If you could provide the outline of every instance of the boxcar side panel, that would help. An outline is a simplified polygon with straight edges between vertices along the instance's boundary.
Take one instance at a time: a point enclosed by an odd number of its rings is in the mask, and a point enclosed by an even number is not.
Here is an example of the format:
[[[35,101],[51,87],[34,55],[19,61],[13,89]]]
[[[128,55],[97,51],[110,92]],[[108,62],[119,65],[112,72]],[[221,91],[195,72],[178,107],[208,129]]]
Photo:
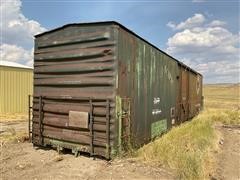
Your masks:
[[[199,113],[202,108],[202,76],[198,74],[191,72],[190,73],[190,87],[189,85],[190,91],[190,111],[189,118],[191,118],[195,116],[195,115]]]
[[[179,94],[178,112],[178,124],[187,120],[189,115],[189,72],[187,68],[182,66],[183,65],[179,65],[179,85],[180,91],[178,92]]]
[[[180,70],[178,83],[179,83],[178,101],[177,110],[177,120],[178,124],[187,120],[194,117],[196,115],[197,115],[202,108],[202,76],[194,72],[190,71],[188,67],[183,66],[179,64],[179,70]]]
[[[119,85],[118,92],[119,96],[130,98],[131,104],[131,119],[130,117],[131,135],[132,143],[137,146],[148,142],[153,138],[157,136],[171,127],[172,119],[174,123],[176,106],[177,90],[178,63],[172,60],[171,58],[125,30],[120,28],[119,31],[119,37],[118,41],[119,47],[119,53],[118,58],[120,66],[118,76]]]

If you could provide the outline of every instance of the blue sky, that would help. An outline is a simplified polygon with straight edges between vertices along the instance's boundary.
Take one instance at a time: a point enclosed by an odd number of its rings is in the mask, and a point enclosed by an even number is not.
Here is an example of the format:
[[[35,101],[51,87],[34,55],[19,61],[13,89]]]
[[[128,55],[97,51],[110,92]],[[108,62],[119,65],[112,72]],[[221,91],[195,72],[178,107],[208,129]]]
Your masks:
[[[4,2],[1,9],[3,22],[1,25],[2,30],[1,55],[2,59],[19,62],[23,64],[32,65],[33,40],[32,35],[61,26],[68,23],[112,20],[117,21],[133,31],[158,47],[172,55],[203,74],[205,83],[239,82],[239,6],[239,1],[211,1],[205,0],[183,1],[82,1],[27,1],[14,0]],[[15,56],[11,55],[15,53]]]
[[[60,1],[48,3],[50,2],[43,2],[23,1],[22,11],[26,17],[33,19],[41,23],[42,26],[51,29],[72,22],[83,22],[96,21],[113,20],[119,22],[156,45],[161,48],[166,48],[166,42],[169,37],[175,33],[165,25],[170,21],[180,22],[197,13],[201,13],[211,17],[209,19],[219,19],[228,22],[228,27],[236,34],[239,30],[237,25],[239,22],[239,15],[238,17],[239,10],[236,2],[230,4],[228,1],[220,3],[218,2],[212,3],[208,2],[202,3],[194,3],[190,1],[174,1],[166,3],[166,1],[158,2],[152,2],[146,1],[141,3],[135,2],[102,2],[96,3],[96,1],[89,3],[86,1],[74,1],[70,2],[66,1],[62,2]]]

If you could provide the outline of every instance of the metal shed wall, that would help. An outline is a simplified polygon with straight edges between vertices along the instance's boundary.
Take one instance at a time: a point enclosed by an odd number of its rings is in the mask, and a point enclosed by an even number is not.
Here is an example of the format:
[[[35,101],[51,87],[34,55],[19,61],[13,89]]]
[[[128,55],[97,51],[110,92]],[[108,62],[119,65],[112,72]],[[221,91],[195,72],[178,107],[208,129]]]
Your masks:
[[[33,70],[31,69],[19,68],[16,67],[0,66],[0,114],[5,114],[14,113],[27,115],[28,109],[28,95],[31,95],[33,92]]]

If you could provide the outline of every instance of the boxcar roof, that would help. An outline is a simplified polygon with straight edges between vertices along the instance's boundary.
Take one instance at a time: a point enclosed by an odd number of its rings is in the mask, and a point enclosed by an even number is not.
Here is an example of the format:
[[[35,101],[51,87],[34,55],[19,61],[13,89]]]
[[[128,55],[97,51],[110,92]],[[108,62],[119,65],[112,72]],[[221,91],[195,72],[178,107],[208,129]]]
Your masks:
[[[169,57],[173,59],[181,65],[188,69],[194,73],[198,74],[202,76],[201,74],[189,67],[180,61],[176,59],[160,49],[159,48],[148,41],[141,37],[131,30],[127,28],[121,24],[115,21],[101,21],[99,22],[95,22],[77,23],[71,23],[48,31],[35,35],[36,38],[46,34],[50,33],[63,29],[67,27],[73,26],[86,25],[117,25],[128,32],[132,34],[136,37],[142,40],[151,46],[155,48],[159,51],[163,53]]]

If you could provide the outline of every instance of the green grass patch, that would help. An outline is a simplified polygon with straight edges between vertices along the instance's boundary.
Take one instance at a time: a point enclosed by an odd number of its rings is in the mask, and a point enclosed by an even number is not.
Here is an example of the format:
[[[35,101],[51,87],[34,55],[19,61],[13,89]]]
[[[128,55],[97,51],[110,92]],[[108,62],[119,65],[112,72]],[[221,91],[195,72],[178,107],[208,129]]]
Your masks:
[[[169,167],[174,170],[181,179],[202,179],[204,176],[204,160],[210,147],[213,147],[217,138],[214,130],[213,123],[210,116],[206,113],[202,113],[190,122],[186,122],[180,126],[174,128],[160,138],[149,144],[145,146],[138,151],[137,155],[146,162],[162,165]]]

